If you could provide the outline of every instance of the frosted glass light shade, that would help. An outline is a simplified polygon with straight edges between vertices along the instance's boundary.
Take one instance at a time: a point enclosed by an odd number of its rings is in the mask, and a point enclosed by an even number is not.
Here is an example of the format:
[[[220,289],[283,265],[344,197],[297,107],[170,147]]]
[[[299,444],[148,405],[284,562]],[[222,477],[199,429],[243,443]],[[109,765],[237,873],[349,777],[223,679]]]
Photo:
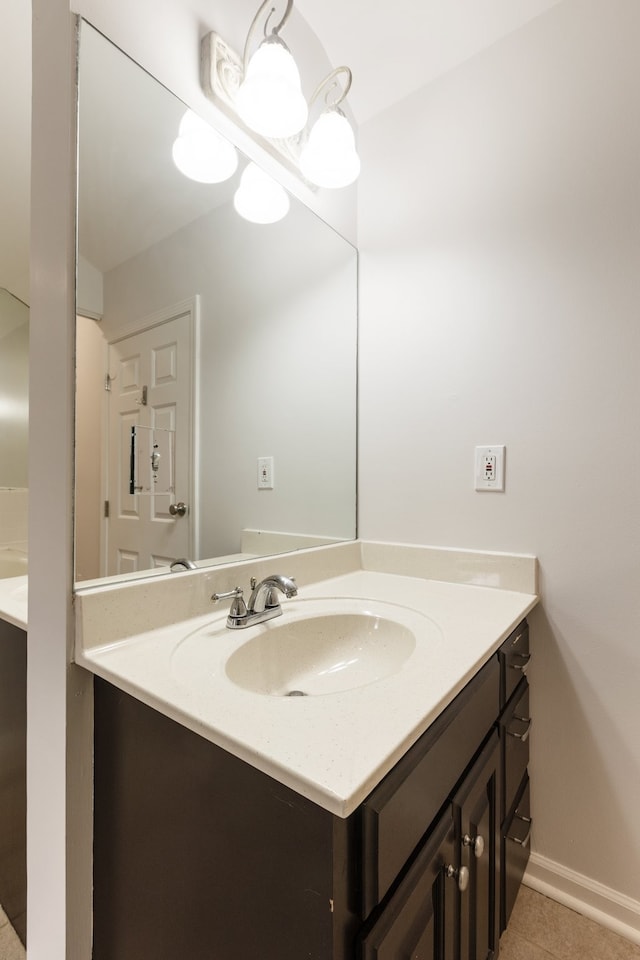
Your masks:
[[[174,142],[172,150],[173,161],[182,174],[191,179],[203,183],[220,183],[230,178],[238,167],[238,155],[233,145],[193,112],[189,109],[181,120],[178,137]]]
[[[293,57],[283,41],[272,35],[263,42],[250,59],[244,80],[239,89],[236,98],[236,108],[240,116],[249,128],[263,136],[275,139],[285,139],[299,133],[306,124],[308,113],[307,105],[301,90],[300,76]]]
[[[234,196],[234,207],[237,213],[245,219],[258,224],[268,224],[276,222],[284,218],[288,212],[290,204],[289,197],[283,187],[254,163],[249,163],[243,172],[240,180],[240,184]]]
[[[311,129],[307,141],[300,154],[300,168],[304,176],[319,187],[336,188],[347,186],[356,180],[360,172],[360,160],[356,151],[353,129],[342,111],[335,108],[323,112]]]

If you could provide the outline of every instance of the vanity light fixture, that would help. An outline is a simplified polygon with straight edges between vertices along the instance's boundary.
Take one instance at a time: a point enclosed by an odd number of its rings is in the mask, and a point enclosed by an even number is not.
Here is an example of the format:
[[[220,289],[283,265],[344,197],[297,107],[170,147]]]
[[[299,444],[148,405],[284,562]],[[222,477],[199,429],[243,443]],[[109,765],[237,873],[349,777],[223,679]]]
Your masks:
[[[251,130],[265,137],[285,139],[302,131],[307,121],[308,109],[302,92],[299,72],[294,59],[279,33],[290,15],[294,0],[288,0],[285,12],[278,23],[267,36],[268,22],[276,10],[272,5],[264,23],[264,38],[255,52],[250,56],[251,47],[262,15],[273,0],[265,0],[256,14],[249,30],[245,44],[242,64],[243,78],[236,95],[236,109],[241,118]]]
[[[238,155],[234,146],[189,108],[182,118],[179,128],[179,134],[173,145],[172,152],[173,161],[182,174],[191,179],[203,183],[220,183],[230,178],[236,171],[238,164]]]
[[[310,100],[310,113],[325,88],[325,108],[304,139],[299,158],[301,172],[312,183],[320,187],[337,188],[347,186],[356,180],[360,172],[360,160],[356,150],[354,132],[346,116],[339,106],[347,96],[352,82],[352,72],[347,66],[335,68],[319,85]],[[337,90],[338,94],[335,99],[330,100],[332,90]],[[339,78],[345,77],[344,87],[340,87]]]
[[[217,33],[211,32],[202,41],[203,84],[207,95],[233,118],[239,117],[247,128],[262,138],[262,145],[285,162],[286,166],[315,186],[334,188],[350,185],[357,178],[360,168],[352,126],[340,106],[348,94],[352,80],[351,70],[344,65],[334,70],[317,86],[308,106],[300,90],[300,77],[293,57],[279,35],[292,10],[294,0],[287,0],[285,13],[271,32],[267,34],[269,21],[275,12],[274,0],[264,0],[254,18],[248,33],[242,59]],[[324,91],[325,107],[308,130],[309,116]],[[268,7],[264,28],[264,38],[255,52],[251,54],[259,24]]]
[[[290,204],[289,197],[285,189],[268,174],[253,162],[249,162],[241,175],[240,184],[234,196],[234,207],[237,213],[245,219],[258,224],[269,224],[274,223],[284,218],[288,212]]]

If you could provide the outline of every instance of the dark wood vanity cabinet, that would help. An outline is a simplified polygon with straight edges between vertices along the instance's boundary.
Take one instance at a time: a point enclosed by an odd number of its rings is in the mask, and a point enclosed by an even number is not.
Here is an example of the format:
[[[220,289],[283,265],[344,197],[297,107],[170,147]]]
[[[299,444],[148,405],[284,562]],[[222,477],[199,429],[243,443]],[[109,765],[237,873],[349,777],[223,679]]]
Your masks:
[[[23,943],[26,943],[26,908],[27,892],[26,859],[26,683],[27,659],[27,636],[25,631],[0,619],[0,903]]]
[[[500,933],[506,924],[526,864],[529,820],[526,756],[528,745],[522,669],[515,687],[506,680],[504,651],[515,639],[517,630],[469,683],[350,817],[342,820],[103,681],[96,680],[95,751],[94,960],[174,960],[177,955],[196,960],[302,960],[490,960],[498,955]]]

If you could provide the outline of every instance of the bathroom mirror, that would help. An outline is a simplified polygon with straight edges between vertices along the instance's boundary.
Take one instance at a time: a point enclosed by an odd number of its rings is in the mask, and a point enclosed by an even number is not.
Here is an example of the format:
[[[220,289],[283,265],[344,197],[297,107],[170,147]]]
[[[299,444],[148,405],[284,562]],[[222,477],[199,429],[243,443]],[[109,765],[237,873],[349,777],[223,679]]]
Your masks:
[[[29,307],[5,289],[0,287],[0,488],[27,488],[28,415],[28,363],[29,341]]]
[[[240,155],[237,172],[224,184],[202,184],[186,178],[172,162],[172,148],[186,106],[87,23],[82,21],[79,60],[79,123],[76,456],[76,581],[164,573],[173,559],[184,556],[205,563],[224,562],[356,537],[356,416],[357,254],[355,248],[294,197],[285,219],[266,226],[245,221],[235,212],[232,199],[247,160]],[[175,472],[170,494],[144,496],[129,493],[131,428],[137,426],[174,431]]]

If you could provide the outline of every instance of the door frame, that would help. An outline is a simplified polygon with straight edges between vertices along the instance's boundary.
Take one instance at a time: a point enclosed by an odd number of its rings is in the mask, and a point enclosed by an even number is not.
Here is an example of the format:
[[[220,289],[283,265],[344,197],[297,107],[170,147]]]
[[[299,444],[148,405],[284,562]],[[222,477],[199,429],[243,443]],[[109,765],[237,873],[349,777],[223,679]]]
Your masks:
[[[125,325],[110,327],[105,338],[105,359],[104,363],[105,389],[109,372],[109,361],[110,347],[120,341],[171,321],[187,316],[189,320],[190,349],[189,354],[189,376],[190,384],[189,397],[191,430],[188,439],[189,454],[192,466],[189,485],[188,539],[190,560],[198,558],[200,545],[199,500],[200,412],[199,393],[200,362],[200,317],[201,313],[200,294],[196,295],[131,321]],[[109,420],[108,397],[105,397],[103,424],[103,462],[101,472],[101,501],[109,501],[108,479],[109,447]],[[100,576],[104,577],[108,568],[108,518],[103,516],[101,521],[100,542]]]

